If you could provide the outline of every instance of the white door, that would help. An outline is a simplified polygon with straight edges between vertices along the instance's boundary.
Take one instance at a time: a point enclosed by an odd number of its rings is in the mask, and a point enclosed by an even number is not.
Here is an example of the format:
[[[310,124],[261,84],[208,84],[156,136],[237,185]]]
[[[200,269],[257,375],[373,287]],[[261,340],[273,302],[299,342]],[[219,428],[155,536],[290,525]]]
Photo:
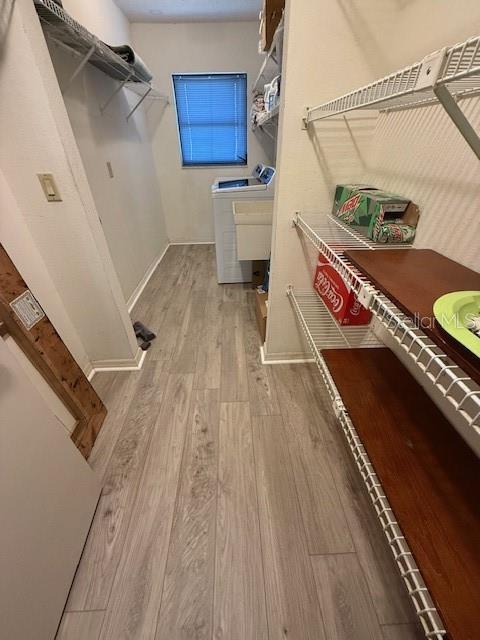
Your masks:
[[[100,488],[93,472],[74,445],[65,429],[30,380],[2,338],[0,338],[0,640],[53,640],[57,629],[100,493]]]

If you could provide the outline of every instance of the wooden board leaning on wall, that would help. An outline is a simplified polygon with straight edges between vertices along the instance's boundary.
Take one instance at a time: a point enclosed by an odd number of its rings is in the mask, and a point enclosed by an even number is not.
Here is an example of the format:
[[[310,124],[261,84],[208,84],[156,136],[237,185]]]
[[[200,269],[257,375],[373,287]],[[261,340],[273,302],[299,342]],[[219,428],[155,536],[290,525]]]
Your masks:
[[[4,325],[3,332],[9,333],[31,362],[70,411],[77,422],[71,438],[84,457],[88,458],[107,413],[106,408],[46,315],[42,316],[29,330],[22,322],[9,304],[27,291],[28,287],[5,250],[0,243],[0,320]]]

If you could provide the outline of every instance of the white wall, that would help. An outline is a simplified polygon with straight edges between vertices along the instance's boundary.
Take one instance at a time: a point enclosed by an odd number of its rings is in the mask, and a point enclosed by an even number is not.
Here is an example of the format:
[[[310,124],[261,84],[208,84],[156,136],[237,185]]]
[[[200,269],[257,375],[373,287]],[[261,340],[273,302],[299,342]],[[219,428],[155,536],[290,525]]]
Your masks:
[[[139,97],[123,89],[112,101],[104,112],[100,110],[118,86],[118,82],[91,65],[87,65],[84,70],[64,92],[64,100],[113,261],[126,302],[130,299],[145,276],[164,251],[168,243],[157,178],[154,166],[151,141],[146,125],[144,108],[140,107],[127,123],[126,116]],[[92,0],[69,0],[64,3],[65,10],[110,45],[130,42],[129,24],[121,12],[111,0],[96,2]],[[60,85],[64,87],[79,60],[57,45],[50,43],[50,50]],[[107,162],[111,163],[113,178],[109,177]]]
[[[79,365],[84,370],[88,370],[90,365],[90,359],[78,332],[72,322],[65,306],[56,289],[46,265],[34,241],[26,221],[0,168],[0,241],[19,270],[23,278],[35,296],[39,300],[52,323],[57,329]]]
[[[248,72],[249,89],[257,77],[262,59],[258,54],[258,22],[237,22],[232,23],[132,24],[132,31],[135,47],[148,63],[154,75],[155,86],[162,92],[170,95],[170,103],[159,123],[157,113],[150,109],[148,117],[154,128],[153,147],[169,238],[172,242],[213,241],[214,237],[210,188],[215,177],[219,175],[231,176],[248,174],[257,162],[268,160],[265,152],[255,134],[249,133],[248,168],[182,168],[179,147],[175,109],[173,105],[172,74],[194,72]],[[267,138],[265,148],[270,144]]]
[[[131,42],[130,23],[123,13],[117,6],[113,0],[63,0],[63,5],[64,9],[86,28],[98,37],[111,45],[119,45]]]
[[[330,211],[335,183],[340,182],[370,181],[375,185],[409,196],[419,204],[422,212],[416,246],[433,248],[475,269],[480,269],[479,235],[480,176],[477,159],[441,108],[431,107],[383,115],[377,121],[374,115],[354,113],[347,116],[348,126],[342,117],[317,123],[308,131],[301,131],[301,116],[305,107],[324,102],[414,62],[437,49],[478,34],[480,23],[480,4],[475,0],[440,1],[436,0],[324,0],[321,4],[305,0],[290,0],[287,4],[284,56],[283,104],[281,108],[274,229],[272,252],[273,260],[266,351],[269,359],[298,355],[304,349],[285,291],[290,282],[298,288],[311,288],[312,272],[307,266],[301,243],[290,223],[295,210]],[[480,100],[476,98],[461,103],[476,128],[480,131]]]
[[[0,164],[10,195],[2,187],[2,198],[14,199],[16,206],[1,210],[2,222],[11,229],[19,229],[30,238],[36,250],[28,254],[12,234],[3,232],[0,239],[31,287],[67,345],[84,370],[99,363],[123,361],[131,363],[139,353],[120,286],[113,265],[53,69],[47,47],[31,0],[17,0],[11,3],[13,10],[5,30],[0,61]],[[40,172],[52,172],[55,176],[63,201],[58,203],[47,203],[36,175]]]

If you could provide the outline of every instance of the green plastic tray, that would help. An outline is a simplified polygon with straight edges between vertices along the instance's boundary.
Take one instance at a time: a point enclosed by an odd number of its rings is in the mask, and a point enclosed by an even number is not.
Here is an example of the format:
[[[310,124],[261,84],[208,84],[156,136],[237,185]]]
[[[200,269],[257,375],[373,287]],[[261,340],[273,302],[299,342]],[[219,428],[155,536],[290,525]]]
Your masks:
[[[466,325],[469,315],[480,316],[480,291],[459,291],[446,294],[436,300],[433,307],[434,316],[441,327],[467,349],[480,358],[480,338],[475,335]]]

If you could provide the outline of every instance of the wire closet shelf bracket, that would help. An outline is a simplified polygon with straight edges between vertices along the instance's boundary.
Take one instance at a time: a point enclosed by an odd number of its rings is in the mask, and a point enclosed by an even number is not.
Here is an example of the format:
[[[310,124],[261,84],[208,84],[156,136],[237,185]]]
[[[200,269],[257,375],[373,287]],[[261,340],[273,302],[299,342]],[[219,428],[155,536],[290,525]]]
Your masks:
[[[313,122],[355,110],[370,109],[384,111],[403,108],[410,108],[429,104],[440,103],[476,155],[480,160],[480,138],[457,103],[460,99],[480,93],[480,35],[450,47],[446,47],[427,56],[421,61],[381,79],[325,103],[307,108],[303,120],[304,127],[308,127]]]
[[[385,295],[377,290],[361,272],[349,261],[344,252],[350,249],[388,250],[394,248],[399,249],[398,245],[379,245],[365,238],[351,228],[329,215],[303,214],[297,212],[293,220],[294,225],[313,245],[316,249],[324,254],[330,263],[350,286],[364,306],[368,308],[388,333],[406,353],[429,385],[433,386],[447,400],[457,413],[465,428],[465,436],[476,451],[480,450],[480,387],[456,364],[407,316]]]
[[[107,99],[100,107],[102,114],[116,95],[124,88],[136,94],[139,98],[131,108],[127,116],[127,122],[146,98],[160,100],[168,103],[168,97],[159,92],[148,82],[137,73],[133,66],[116,53],[102,41],[70,16],[62,7],[52,0],[33,0],[45,34],[50,40],[65,49],[79,58],[79,62],[72,74],[63,86],[62,93],[64,93],[89,61],[109,76],[119,81],[119,84]]]

